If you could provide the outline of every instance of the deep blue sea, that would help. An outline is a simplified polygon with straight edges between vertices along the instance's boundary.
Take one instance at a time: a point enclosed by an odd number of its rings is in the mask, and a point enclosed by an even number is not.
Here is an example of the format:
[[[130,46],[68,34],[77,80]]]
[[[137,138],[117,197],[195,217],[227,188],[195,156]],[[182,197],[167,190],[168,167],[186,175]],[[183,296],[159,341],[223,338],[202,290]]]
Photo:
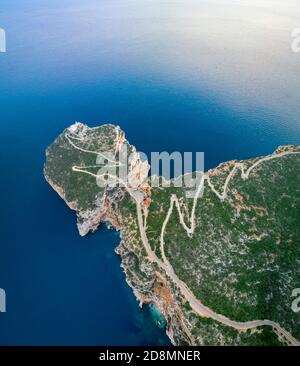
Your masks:
[[[120,260],[113,250],[119,242],[118,234],[104,228],[82,239],[77,232],[75,216],[43,179],[44,150],[64,128],[78,120],[93,126],[108,122],[120,124],[130,142],[146,153],[153,151],[204,151],[206,170],[227,159],[241,159],[272,152],[279,144],[300,143],[299,107],[300,103],[300,54],[293,54],[290,49],[292,27],[300,26],[300,5],[292,0],[283,2],[262,0],[252,7],[250,1],[238,2],[231,0],[173,0],[0,0],[0,27],[6,30],[7,53],[0,53],[0,193],[0,285],[7,293],[7,313],[0,313],[0,344],[80,345],[156,345],[169,344],[164,330],[158,327],[152,310],[146,307],[141,310],[120,269]]]

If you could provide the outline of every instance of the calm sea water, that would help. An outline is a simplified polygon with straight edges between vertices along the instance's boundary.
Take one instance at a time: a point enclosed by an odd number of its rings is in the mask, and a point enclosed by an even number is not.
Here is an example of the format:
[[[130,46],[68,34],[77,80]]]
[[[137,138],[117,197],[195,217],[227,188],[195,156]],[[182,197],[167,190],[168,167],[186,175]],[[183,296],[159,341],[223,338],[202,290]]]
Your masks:
[[[0,313],[0,344],[128,344],[169,344],[163,330],[158,327],[152,309],[140,309],[119,267],[120,261],[113,251],[120,239],[117,234],[103,228],[94,234],[81,239],[76,231],[74,215],[44,181],[42,173],[45,149],[65,127],[77,120],[93,126],[107,122],[118,123],[126,132],[128,139],[142,151],[205,151],[205,169],[225,160],[269,153],[281,144],[300,143],[299,104],[300,86],[299,82],[300,56],[290,51],[290,33],[293,28],[300,25],[300,7],[298,1],[244,1],[240,3],[231,0],[199,1],[75,0],[0,0],[0,27],[7,31],[7,54],[0,54],[0,157],[1,169],[0,190],[1,194],[0,225],[0,286],[7,292],[7,314]]]

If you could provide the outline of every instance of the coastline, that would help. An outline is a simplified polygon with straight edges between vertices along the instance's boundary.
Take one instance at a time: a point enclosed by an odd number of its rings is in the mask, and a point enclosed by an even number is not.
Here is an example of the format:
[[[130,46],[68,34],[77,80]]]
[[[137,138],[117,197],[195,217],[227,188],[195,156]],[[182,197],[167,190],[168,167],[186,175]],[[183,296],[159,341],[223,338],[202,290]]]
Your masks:
[[[151,304],[164,316],[167,325],[166,332],[173,345],[190,344],[207,344],[205,328],[209,328],[214,335],[219,337],[218,341],[225,344],[222,332],[233,342],[237,344],[250,337],[246,330],[270,326],[274,332],[282,333],[291,344],[298,345],[298,341],[277,323],[270,320],[239,320],[224,316],[222,311],[213,311],[211,307],[204,305],[175,273],[164,252],[164,232],[174,207],[178,210],[180,223],[190,237],[195,230],[195,213],[198,196],[202,190],[202,185],[207,181],[211,196],[223,202],[227,199],[229,183],[237,170],[241,170],[242,182],[248,179],[249,173],[261,163],[294,154],[299,154],[292,145],[281,146],[271,155],[238,162],[235,160],[223,163],[216,168],[205,173],[194,197],[190,220],[191,228],[185,224],[177,196],[173,194],[165,203],[167,207],[167,215],[164,219],[160,239],[161,256],[152,249],[146,234],[146,224],[143,220],[143,211],[147,218],[148,206],[143,207],[141,202],[134,193],[150,195],[142,185],[141,175],[148,176],[148,170],[141,161],[134,147],[130,145],[118,126],[108,125],[92,129],[81,123],[75,123],[61,134],[49,150],[55,156],[66,153],[67,166],[53,164],[52,155],[46,163],[44,174],[47,181],[72,210],[76,210],[78,230],[81,236],[96,230],[101,223],[105,223],[119,232],[121,241],[114,251],[121,257],[121,267],[125,274],[125,280],[132,289],[141,308],[145,304]],[[122,144],[129,144],[135,155],[130,167],[131,179],[137,175],[133,186],[129,185],[111,188],[107,183],[99,190],[94,181],[103,175],[84,170],[84,168],[99,168],[93,161],[93,157],[110,148],[116,156]],[[97,144],[85,147],[78,146],[69,139],[72,131],[74,140],[87,143],[97,136]],[[81,176],[77,174],[74,182],[71,171],[86,173],[88,178],[89,190],[82,183]],[[214,174],[226,177],[223,185],[220,179],[222,193],[215,189]],[[99,134],[103,140],[102,150],[98,151]],[[78,155],[74,162],[72,148]],[[201,334],[193,333],[196,326]],[[55,182],[48,176],[47,171],[54,177]],[[67,188],[68,200],[62,186]],[[69,165],[69,157],[75,165]],[[86,199],[85,192],[89,192],[88,201]],[[78,167],[77,159],[83,162]],[[64,181],[65,174],[68,180]],[[88,157],[89,163],[85,162]]]
[[[130,279],[129,272],[133,273],[130,269],[130,261],[127,259],[132,255],[136,255],[125,242],[122,234],[123,228],[117,216],[113,215],[107,215],[107,211],[110,206],[106,204],[101,210],[97,209],[88,216],[94,218],[91,220],[87,219],[85,214],[84,216],[86,220],[83,224],[77,223],[77,228],[80,236],[84,236],[97,230],[101,224],[105,224],[109,229],[114,230],[119,233],[120,238],[120,242],[114,251],[120,257],[121,261],[120,267],[125,275],[125,280],[128,286],[131,288],[139,307],[141,308],[145,305],[153,305],[164,318],[166,322],[166,333],[171,342],[174,346],[177,344],[174,338],[174,332],[168,320],[169,315],[166,311],[167,305],[162,298],[158,298],[157,296],[153,296],[151,287],[146,293],[142,293],[137,286],[136,287]],[[63,189],[52,181],[50,177],[44,172],[44,176],[46,180],[53,189],[67,205],[71,209],[76,212],[77,216],[82,217],[82,213],[79,209],[76,203],[67,200]],[[153,284],[158,280],[153,276]],[[143,289],[147,288],[146,285]]]

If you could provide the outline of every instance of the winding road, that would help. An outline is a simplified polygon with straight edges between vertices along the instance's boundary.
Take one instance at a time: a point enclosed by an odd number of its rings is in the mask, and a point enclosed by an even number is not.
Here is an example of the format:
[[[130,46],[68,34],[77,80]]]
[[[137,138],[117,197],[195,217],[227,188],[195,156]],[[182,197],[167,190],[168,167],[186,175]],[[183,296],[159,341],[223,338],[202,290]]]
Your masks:
[[[151,248],[147,236],[143,220],[143,215],[141,206],[132,193],[130,188],[126,185],[124,181],[121,182],[124,187],[134,200],[136,205],[137,218],[141,239],[147,253],[149,260],[158,264],[158,265],[177,286],[182,294],[189,303],[193,310],[202,317],[207,317],[223,324],[234,328],[238,330],[243,330],[252,329],[261,326],[270,326],[274,329],[294,346],[300,346],[300,342],[292,336],[289,332],[284,329],[277,323],[270,320],[256,320],[244,322],[235,321],[215,312],[201,303],[183,281],[180,280],[174,271],[165,254],[164,247],[164,234],[175,205],[179,214],[180,223],[186,231],[188,236],[192,236],[195,229],[195,212],[197,201],[206,181],[211,190],[216,194],[219,199],[224,200],[227,198],[227,191],[229,183],[237,170],[241,169],[241,175],[243,179],[248,179],[250,174],[257,166],[266,161],[294,154],[300,154],[300,151],[285,151],[280,153],[267,156],[258,160],[246,170],[243,163],[236,163],[231,171],[228,175],[221,194],[217,191],[211,182],[208,174],[203,175],[203,178],[200,183],[194,198],[190,220],[190,227],[185,223],[183,214],[182,214],[178,198],[175,194],[171,196],[170,205],[167,215],[163,223],[160,236],[160,247],[162,255],[162,260],[158,258]],[[72,146],[84,152],[96,154],[101,154],[101,152],[86,150],[76,146],[70,135],[66,135],[66,138]],[[89,168],[74,166],[71,170],[78,172],[89,174],[97,178],[101,176],[82,169]],[[112,178],[119,179],[112,176]]]

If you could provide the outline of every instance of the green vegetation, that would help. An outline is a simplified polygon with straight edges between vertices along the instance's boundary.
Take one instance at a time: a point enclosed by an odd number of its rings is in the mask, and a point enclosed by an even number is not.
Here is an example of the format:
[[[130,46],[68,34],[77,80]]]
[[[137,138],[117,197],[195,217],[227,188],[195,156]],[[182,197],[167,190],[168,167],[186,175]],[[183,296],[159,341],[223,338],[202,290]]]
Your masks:
[[[300,287],[300,155],[288,155],[281,158],[265,161],[252,170],[248,179],[243,179],[240,170],[236,171],[228,185],[227,198],[222,201],[205,182],[204,195],[198,199],[195,211],[195,232],[189,237],[180,222],[178,210],[174,208],[167,224],[164,236],[164,252],[179,279],[185,283],[202,303],[216,312],[233,320],[242,321],[269,319],[279,324],[296,338],[300,339],[300,315],[291,310],[291,295],[294,288]],[[77,123],[75,130],[66,129],[47,150],[47,159],[44,170],[46,178],[72,208],[76,210],[79,224],[88,226],[84,233],[94,229],[103,220],[110,221],[121,229],[122,242],[118,248],[127,281],[145,301],[159,303],[172,327],[176,344],[187,343],[186,331],[182,331],[177,307],[184,315],[187,328],[196,344],[278,345],[282,343],[270,327],[265,326],[255,330],[241,332],[210,319],[202,318],[194,313],[189,303],[183,299],[176,286],[156,263],[150,262],[140,236],[135,202],[124,188],[101,188],[97,185],[95,176],[75,171],[71,167],[88,167],[90,173],[97,174],[96,155],[90,151],[115,153],[119,129],[111,124],[92,129]],[[187,187],[176,187],[172,181],[170,187],[151,187],[151,204],[147,211],[146,232],[152,250],[162,261],[160,234],[170,206],[171,195],[177,195],[186,226],[191,227],[190,217],[194,200],[186,197]],[[235,162],[221,164],[217,169],[209,172],[210,181],[220,194]],[[153,293],[158,271],[167,282],[167,288],[171,289],[174,303],[165,304],[164,299]],[[242,163],[249,168],[258,158]],[[135,151],[125,139],[130,151]]]

